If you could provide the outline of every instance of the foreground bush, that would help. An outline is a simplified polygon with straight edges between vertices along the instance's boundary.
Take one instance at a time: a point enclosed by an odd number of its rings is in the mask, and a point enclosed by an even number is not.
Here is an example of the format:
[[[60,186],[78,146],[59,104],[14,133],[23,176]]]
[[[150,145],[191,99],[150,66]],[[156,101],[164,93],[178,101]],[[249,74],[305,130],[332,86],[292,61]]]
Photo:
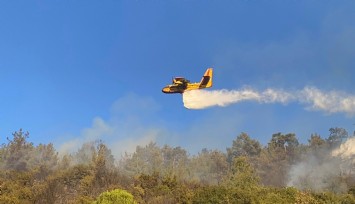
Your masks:
[[[95,203],[96,204],[135,204],[137,203],[134,199],[133,195],[128,192],[124,190],[119,189],[115,189],[115,190],[105,192],[101,194],[100,195],[97,199]]]

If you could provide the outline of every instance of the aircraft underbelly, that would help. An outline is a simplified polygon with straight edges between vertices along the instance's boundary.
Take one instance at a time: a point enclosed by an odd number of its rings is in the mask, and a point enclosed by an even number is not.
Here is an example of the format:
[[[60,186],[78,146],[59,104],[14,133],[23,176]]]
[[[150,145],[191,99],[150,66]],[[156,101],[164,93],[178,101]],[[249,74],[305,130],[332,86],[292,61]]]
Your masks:
[[[164,87],[162,90],[162,92],[167,93],[183,93],[184,90],[179,88],[173,87]]]

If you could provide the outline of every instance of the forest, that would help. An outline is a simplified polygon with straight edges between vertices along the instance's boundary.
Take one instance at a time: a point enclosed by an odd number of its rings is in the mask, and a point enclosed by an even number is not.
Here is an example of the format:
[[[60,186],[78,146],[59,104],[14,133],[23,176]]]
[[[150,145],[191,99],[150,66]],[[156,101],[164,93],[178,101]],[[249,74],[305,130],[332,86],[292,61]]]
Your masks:
[[[274,133],[265,146],[245,133],[241,133],[235,137],[226,151],[203,149],[196,155],[191,155],[184,149],[180,147],[172,147],[168,145],[160,146],[152,142],[145,146],[137,146],[135,152],[116,158],[112,155],[111,151],[103,141],[94,141],[83,144],[76,152],[59,155],[53,144],[41,144],[35,145],[30,142],[30,134],[21,129],[13,133],[0,148],[0,203],[116,203],[152,203],[156,204],[183,203],[291,203],[355,203],[355,171],[353,152],[355,148],[354,134],[350,134],[343,128],[335,127],[329,129],[329,134],[324,138],[317,134],[311,134],[306,144],[300,143],[296,135],[292,133]]]

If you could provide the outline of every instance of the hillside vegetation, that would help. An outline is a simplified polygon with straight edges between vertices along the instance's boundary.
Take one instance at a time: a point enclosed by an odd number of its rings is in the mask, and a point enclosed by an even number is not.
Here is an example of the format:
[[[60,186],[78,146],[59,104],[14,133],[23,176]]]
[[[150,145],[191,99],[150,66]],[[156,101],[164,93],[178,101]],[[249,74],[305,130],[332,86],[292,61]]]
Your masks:
[[[267,145],[263,145],[245,133],[239,134],[225,151],[203,149],[196,155],[191,155],[184,149],[180,147],[162,146],[152,143],[145,146],[138,146],[133,154],[123,156],[118,160],[111,154],[111,150],[101,141],[86,143],[74,153],[59,156],[52,143],[35,145],[29,141],[29,133],[21,130],[14,132],[7,142],[0,147],[0,203],[110,203],[114,202],[121,203],[228,203],[355,203],[355,180],[353,155],[348,145],[352,146],[352,138],[344,128],[330,128],[328,137],[324,139],[316,134],[310,136],[307,144],[300,144],[295,134],[285,134],[279,133],[273,134]]]

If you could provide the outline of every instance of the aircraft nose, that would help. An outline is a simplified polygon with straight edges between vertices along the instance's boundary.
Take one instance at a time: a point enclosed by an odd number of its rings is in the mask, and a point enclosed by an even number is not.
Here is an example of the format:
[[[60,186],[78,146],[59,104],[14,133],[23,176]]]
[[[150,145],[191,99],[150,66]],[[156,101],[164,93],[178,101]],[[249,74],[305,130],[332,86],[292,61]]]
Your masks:
[[[164,87],[162,90],[163,93],[169,93],[169,88],[168,87]]]

